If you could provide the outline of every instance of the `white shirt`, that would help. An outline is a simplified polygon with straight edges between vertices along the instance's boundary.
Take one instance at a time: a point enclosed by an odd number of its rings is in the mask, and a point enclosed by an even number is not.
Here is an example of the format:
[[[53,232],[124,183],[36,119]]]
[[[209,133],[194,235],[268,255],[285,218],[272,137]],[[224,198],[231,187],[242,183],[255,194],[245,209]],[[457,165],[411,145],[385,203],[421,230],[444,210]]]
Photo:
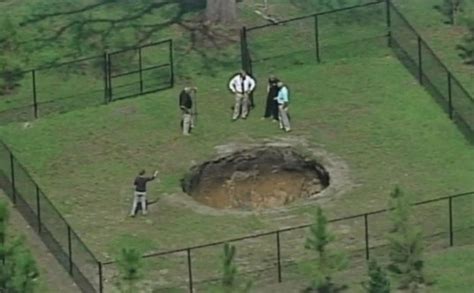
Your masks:
[[[232,78],[229,83],[229,87],[232,92],[237,93],[249,93],[255,89],[256,83],[254,79],[248,75],[243,78],[242,78],[240,74],[238,74]]]

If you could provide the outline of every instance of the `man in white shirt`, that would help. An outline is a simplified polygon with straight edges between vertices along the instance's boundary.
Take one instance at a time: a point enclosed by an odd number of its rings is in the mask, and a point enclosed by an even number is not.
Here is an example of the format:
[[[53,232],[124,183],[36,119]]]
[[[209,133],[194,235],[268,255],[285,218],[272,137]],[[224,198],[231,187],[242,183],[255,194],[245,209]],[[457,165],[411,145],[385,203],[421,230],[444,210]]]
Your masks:
[[[235,95],[235,102],[232,120],[234,121],[238,119],[240,115],[244,119],[248,117],[250,103],[249,96],[256,86],[255,80],[251,77],[243,70],[242,70],[230,80],[229,84],[229,88]]]

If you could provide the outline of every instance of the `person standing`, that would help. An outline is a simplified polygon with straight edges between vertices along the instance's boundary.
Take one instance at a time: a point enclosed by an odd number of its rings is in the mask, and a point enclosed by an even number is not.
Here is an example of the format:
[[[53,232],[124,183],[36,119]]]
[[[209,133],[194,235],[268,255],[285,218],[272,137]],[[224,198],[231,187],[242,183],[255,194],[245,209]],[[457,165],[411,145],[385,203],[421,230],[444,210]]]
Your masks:
[[[279,120],[279,116],[278,103],[275,99],[275,97],[277,97],[279,89],[278,84],[280,80],[273,75],[272,74],[269,78],[267,88],[267,98],[265,111],[264,115],[262,119],[273,117],[273,121],[277,121]]]
[[[291,127],[289,117],[288,107],[289,103],[289,92],[287,87],[281,81],[277,83],[279,89],[277,97],[275,98],[278,104],[279,114],[279,121],[280,129],[282,129],[286,131],[287,132],[291,131]]]
[[[147,183],[154,180],[158,176],[158,171],[155,171],[152,177],[145,177],[146,170],[143,170],[138,173],[140,174],[134,179],[134,198],[132,208],[130,215],[131,217],[135,216],[137,211],[138,205],[140,202],[143,215],[147,215]]]
[[[194,127],[193,106],[193,100],[191,94],[197,91],[197,87],[185,87],[181,92],[179,96],[179,105],[182,112],[181,126],[183,135],[188,136]]]
[[[240,116],[244,119],[246,119],[249,113],[250,101],[249,97],[252,92],[255,88],[256,84],[255,80],[251,77],[243,70],[242,70],[230,80],[229,85],[229,89],[234,93],[235,97],[235,102],[234,106],[232,119],[233,121],[237,120]]]

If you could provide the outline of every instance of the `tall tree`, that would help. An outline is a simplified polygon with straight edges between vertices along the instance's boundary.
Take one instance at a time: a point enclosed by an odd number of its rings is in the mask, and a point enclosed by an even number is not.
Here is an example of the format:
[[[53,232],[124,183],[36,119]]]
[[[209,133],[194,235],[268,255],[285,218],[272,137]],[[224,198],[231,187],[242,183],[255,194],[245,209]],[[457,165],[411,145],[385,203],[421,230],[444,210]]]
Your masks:
[[[390,215],[392,223],[392,228],[388,236],[389,246],[389,254],[390,262],[388,269],[399,279],[399,285],[401,289],[408,289],[413,292],[417,292],[418,288],[422,287],[425,283],[423,255],[423,249],[422,234],[418,227],[416,227],[411,218],[411,207],[408,200],[402,191],[397,186],[390,196],[389,206],[391,210]]]
[[[9,216],[5,202],[0,202],[0,292],[17,293],[31,293],[35,292],[37,278],[39,274],[36,264],[30,252],[25,246],[22,238],[14,238],[14,241],[7,242],[7,224]]]
[[[445,23],[453,25],[457,24],[458,16],[462,11],[463,9],[464,3],[465,5],[464,0],[442,0],[442,3],[439,5],[435,5],[434,8],[439,12],[446,18]]]
[[[230,24],[234,23],[237,17],[236,2],[235,0],[207,0],[206,11],[206,19],[212,23],[217,23]]]
[[[474,8],[470,16],[466,16],[465,25],[467,29],[467,31],[464,36],[460,44],[456,46],[456,48],[459,52],[459,56],[463,59],[465,63],[470,65],[474,65]]]
[[[310,228],[310,233],[306,240],[305,248],[311,250],[316,253],[317,258],[315,262],[315,267],[313,272],[314,276],[311,285],[303,292],[309,292],[328,293],[339,292],[344,286],[337,286],[333,281],[333,274],[344,269],[347,265],[347,260],[345,256],[338,252],[330,250],[328,246],[336,239],[328,230],[328,221],[321,208],[317,206],[314,223]]]

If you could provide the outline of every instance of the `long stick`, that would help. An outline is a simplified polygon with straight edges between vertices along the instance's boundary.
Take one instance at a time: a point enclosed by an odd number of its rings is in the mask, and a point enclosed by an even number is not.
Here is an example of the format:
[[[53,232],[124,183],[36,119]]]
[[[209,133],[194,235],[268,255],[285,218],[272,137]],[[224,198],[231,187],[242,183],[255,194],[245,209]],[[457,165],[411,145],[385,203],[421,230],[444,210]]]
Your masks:
[[[195,127],[197,126],[197,114],[198,116],[197,107],[197,90],[195,90],[194,93],[193,111],[192,116],[194,128]]]

